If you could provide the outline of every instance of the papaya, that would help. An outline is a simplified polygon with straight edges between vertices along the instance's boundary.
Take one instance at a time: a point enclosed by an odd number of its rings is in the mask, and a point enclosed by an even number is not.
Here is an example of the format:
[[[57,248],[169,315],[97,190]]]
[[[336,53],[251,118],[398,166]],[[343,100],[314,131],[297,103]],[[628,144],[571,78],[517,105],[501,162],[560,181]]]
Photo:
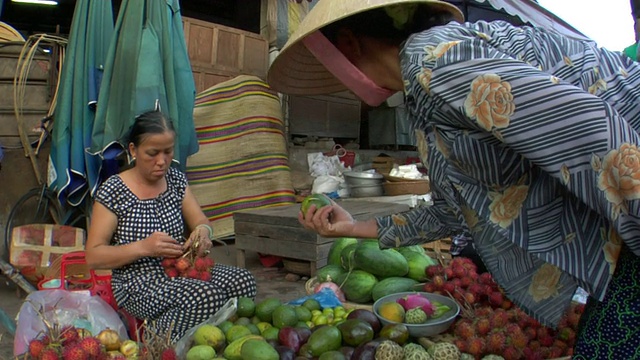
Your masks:
[[[415,287],[419,282],[411,278],[403,277],[391,277],[380,280],[378,283],[376,283],[372,290],[372,298],[374,302],[381,298],[387,295],[401,292],[416,291]]]
[[[381,278],[392,277],[403,277],[408,273],[409,267],[406,258],[395,249],[388,249],[382,250],[377,246],[367,246],[363,244],[355,249],[353,257],[354,262],[357,269],[363,270]]]
[[[376,277],[370,273],[360,270],[354,270],[350,273],[347,273],[344,280],[338,284],[342,284],[342,290],[344,293],[347,300],[357,303],[369,303],[372,298],[372,290],[378,281]]]
[[[328,265],[341,265],[341,253],[343,249],[349,245],[356,244],[358,243],[358,240],[354,238],[343,237],[335,239],[329,251],[327,262]]]
[[[316,274],[317,279],[320,283],[328,281],[336,282],[338,276],[346,272],[340,265],[328,264],[318,270]]]
[[[425,270],[428,266],[437,265],[436,261],[425,253],[424,252],[420,253],[416,252],[408,251],[402,254],[406,259],[409,266],[409,270],[406,277],[417,281],[421,281],[425,280],[426,276]]]

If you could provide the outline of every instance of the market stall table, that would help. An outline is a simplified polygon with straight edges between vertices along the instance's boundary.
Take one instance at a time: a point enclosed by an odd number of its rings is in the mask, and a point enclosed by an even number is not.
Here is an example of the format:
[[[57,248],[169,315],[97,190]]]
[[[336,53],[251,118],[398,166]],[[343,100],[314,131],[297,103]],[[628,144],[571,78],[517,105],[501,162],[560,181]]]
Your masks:
[[[315,275],[316,270],[326,264],[329,250],[335,239],[322,237],[314,232],[306,229],[298,222],[298,213],[300,209],[300,203],[263,209],[255,209],[242,211],[234,213],[235,241],[237,252],[237,266],[245,267],[245,251],[249,250],[264,254],[272,255],[309,262],[311,276]],[[341,206],[351,213],[356,220],[365,220],[377,216],[382,216],[407,211],[410,207],[405,204],[352,200],[347,201],[337,201]]]

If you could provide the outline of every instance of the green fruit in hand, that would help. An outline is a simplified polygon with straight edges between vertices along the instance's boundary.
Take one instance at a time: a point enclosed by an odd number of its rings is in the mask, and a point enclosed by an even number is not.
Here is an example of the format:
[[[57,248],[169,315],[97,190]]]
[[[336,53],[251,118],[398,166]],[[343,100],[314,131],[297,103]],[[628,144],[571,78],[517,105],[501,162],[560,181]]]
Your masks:
[[[315,205],[317,210],[323,207],[331,204],[331,200],[326,196],[322,194],[313,194],[306,197],[303,201],[301,205],[300,209],[304,217],[311,205]]]

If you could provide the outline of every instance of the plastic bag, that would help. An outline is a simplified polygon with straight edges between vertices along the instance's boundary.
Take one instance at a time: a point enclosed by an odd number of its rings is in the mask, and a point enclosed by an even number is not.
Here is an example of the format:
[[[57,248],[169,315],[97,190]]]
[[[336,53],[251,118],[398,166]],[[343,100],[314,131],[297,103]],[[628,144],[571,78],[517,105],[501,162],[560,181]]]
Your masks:
[[[100,297],[81,292],[74,292],[63,290],[41,290],[29,294],[23,303],[18,314],[17,326],[14,341],[14,356],[18,356],[27,352],[29,342],[45,333],[47,329],[42,318],[38,312],[41,309],[47,321],[63,327],[69,325],[89,330],[94,335],[107,328],[117,331],[121,340],[129,339],[126,328],[116,311]]]
[[[327,288],[324,288],[318,292],[311,295],[306,296],[290,301],[289,304],[294,305],[300,305],[308,299],[313,299],[317,300],[322,308],[332,308],[343,305],[338,298],[334,292]]]
[[[194,334],[199,327],[205,324],[211,324],[216,326],[234,315],[237,309],[237,298],[231,298],[227,303],[208,319],[201,323],[189,329],[181,339],[175,344],[174,348],[179,359],[184,359],[192,343]]]

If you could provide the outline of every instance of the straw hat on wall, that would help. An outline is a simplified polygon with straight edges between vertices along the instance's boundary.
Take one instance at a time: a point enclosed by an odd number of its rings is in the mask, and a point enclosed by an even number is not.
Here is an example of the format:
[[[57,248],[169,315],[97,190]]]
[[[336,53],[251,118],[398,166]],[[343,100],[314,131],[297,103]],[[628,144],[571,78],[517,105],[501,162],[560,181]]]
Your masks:
[[[412,4],[418,4],[425,5],[436,10],[448,12],[459,22],[464,22],[464,17],[461,11],[453,5],[439,0],[320,0],[300,24],[298,28],[291,36],[271,66],[268,73],[268,83],[276,90],[283,93],[294,95],[315,95],[333,93],[346,90],[345,86],[336,78],[310,53],[302,42],[305,37],[326,26],[339,20],[367,11],[391,5]]]

